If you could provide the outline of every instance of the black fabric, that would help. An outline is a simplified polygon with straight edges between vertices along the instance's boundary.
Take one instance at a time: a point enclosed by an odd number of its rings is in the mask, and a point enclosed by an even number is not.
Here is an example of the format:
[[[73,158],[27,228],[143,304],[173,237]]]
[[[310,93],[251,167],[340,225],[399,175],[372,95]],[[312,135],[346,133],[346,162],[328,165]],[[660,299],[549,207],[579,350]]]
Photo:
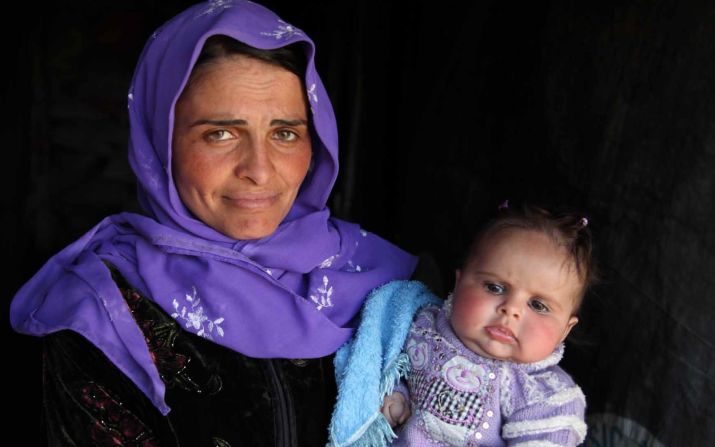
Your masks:
[[[126,446],[303,446],[326,445],[327,429],[336,394],[331,356],[318,359],[254,359],[232,351],[186,331],[160,309],[133,289],[114,271],[114,275],[137,323],[144,333],[151,354],[166,386],[166,402],[173,409],[165,418],[150,402],[100,351],[75,332],[63,331],[44,338],[44,418],[49,445]]]

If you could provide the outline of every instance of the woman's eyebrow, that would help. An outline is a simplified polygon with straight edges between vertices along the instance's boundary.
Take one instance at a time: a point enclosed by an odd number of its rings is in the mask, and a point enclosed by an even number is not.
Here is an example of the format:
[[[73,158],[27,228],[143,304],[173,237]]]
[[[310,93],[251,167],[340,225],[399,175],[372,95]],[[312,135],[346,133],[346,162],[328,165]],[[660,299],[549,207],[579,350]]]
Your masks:
[[[201,125],[208,124],[218,126],[227,126],[244,125],[248,124],[246,120],[241,119],[225,120],[200,119],[191,124],[190,127],[193,127]]]
[[[246,125],[249,123],[243,119],[219,120],[201,119],[192,123],[190,127],[193,127],[206,124],[218,126],[227,126]],[[270,122],[270,126],[292,126],[307,125],[308,124],[307,120],[301,119],[290,120],[284,119],[275,119]]]
[[[308,123],[307,120],[301,119],[290,120],[280,119],[275,119],[270,122],[271,127],[272,126],[276,125],[283,126],[293,126],[306,125],[306,127]]]

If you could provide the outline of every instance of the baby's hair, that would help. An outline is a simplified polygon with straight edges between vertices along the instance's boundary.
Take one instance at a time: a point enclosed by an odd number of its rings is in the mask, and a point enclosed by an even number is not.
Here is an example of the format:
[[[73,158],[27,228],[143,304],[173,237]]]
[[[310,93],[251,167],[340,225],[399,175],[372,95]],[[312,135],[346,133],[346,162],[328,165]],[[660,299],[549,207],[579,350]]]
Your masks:
[[[574,314],[577,312],[586,290],[597,282],[599,277],[598,270],[593,254],[592,236],[588,226],[588,219],[581,214],[573,213],[552,213],[544,208],[529,204],[524,204],[518,207],[509,206],[507,201],[498,207],[498,214],[483,226],[474,237],[464,264],[468,264],[476,255],[482,241],[501,231],[509,229],[519,229],[539,232],[549,237],[556,245],[564,248],[567,252],[583,285],[574,307]]]

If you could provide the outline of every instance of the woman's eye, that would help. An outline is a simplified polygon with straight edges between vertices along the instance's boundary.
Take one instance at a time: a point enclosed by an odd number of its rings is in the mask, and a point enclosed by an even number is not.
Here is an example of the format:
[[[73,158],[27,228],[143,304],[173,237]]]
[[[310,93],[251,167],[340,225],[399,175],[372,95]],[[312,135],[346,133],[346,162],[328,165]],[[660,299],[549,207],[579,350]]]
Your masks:
[[[274,133],[274,137],[278,140],[279,140],[283,142],[292,142],[297,140],[298,136],[295,132],[291,130],[281,129],[282,130],[278,130]]]
[[[537,299],[531,299],[528,304],[530,308],[537,312],[538,313],[546,313],[550,310],[549,309],[546,305],[539,300]]]
[[[230,132],[224,129],[217,129],[219,130],[212,131],[207,134],[205,138],[209,141],[214,142],[226,141],[234,137]]]
[[[505,293],[507,288],[499,284],[493,283],[485,283],[484,288],[490,293],[497,295],[501,295]]]

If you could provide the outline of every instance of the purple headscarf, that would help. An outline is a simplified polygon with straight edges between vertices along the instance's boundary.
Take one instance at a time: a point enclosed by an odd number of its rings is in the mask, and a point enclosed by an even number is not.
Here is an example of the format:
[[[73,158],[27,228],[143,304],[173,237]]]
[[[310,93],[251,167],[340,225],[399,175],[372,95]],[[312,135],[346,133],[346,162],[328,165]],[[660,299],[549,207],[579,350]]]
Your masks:
[[[129,95],[131,135],[128,157],[139,182],[139,199],[150,217],[129,213],[108,216],[88,233],[50,259],[16,295],[11,306],[11,322],[16,331],[39,336],[65,329],[76,331],[92,342],[150,398],[162,413],[170,411],[164,400],[164,385],[152,360],[144,339],[104,262],[115,265],[131,284],[161,307],[186,329],[245,355],[263,358],[314,358],[332,353],[353,334],[350,322],[359,310],[366,293],[389,280],[409,277],[415,265],[415,258],[356,225],[331,218],[325,205],[338,171],[337,130],[332,107],[314,65],[314,44],[304,33],[261,6],[248,1],[214,0],[193,6],[172,19],[152,35],[141,56]],[[233,240],[193,217],[180,200],[171,175],[171,142],[175,105],[206,39],[217,34],[227,35],[256,48],[271,49],[302,41],[308,58],[305,80],[315,134],[313,141],[313,164],[289,213],[273,235],[257,240]]]

